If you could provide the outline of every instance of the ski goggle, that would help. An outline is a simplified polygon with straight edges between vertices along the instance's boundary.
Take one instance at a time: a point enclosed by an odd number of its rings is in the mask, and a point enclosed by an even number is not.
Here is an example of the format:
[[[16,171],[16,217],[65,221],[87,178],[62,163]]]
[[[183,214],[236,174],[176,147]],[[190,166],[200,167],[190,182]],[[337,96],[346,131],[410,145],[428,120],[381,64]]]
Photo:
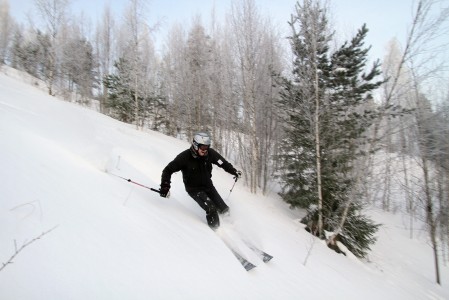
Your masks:
[[[195,151],[198,151],[200,149],[203,151],[207,151],[209,149],[210,145],[202,144],[195,141],[193,141],[192,145]]]

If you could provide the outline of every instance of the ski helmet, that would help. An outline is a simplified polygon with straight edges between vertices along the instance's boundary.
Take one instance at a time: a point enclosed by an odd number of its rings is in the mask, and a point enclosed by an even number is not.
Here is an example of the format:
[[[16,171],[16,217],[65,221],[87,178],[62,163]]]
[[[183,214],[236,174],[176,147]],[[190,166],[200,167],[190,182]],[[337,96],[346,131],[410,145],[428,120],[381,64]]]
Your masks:
[[[198,152],[198,148],[203,145],[206,146],[210,147],[211,143],[211,141],[210,137],[207,133],[201,132],[195,134],[192,143],[193,149]]]

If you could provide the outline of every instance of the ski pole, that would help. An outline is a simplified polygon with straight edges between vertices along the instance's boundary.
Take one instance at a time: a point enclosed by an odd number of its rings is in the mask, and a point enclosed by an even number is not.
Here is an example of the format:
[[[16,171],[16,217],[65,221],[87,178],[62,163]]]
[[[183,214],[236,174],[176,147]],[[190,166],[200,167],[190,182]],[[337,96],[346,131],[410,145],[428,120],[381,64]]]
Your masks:
[[[118,177],[127,181],[131,183],[135,184],[144,188],[150,189],[150,190],[155,192],[160,193],[160,190],[155,189],[144,185],[134,181],[130,179],[128,179],[124,177],[111,173],[108,173],[114,176]]]
[[[234,178],[234,182],[230,190],[228,197],[227,196],[226,201],[228,201],[233,190],[238,179],[238,178],[236,175]]]
[[[234,182],[231,189],[230,188],[230,192],[232,192],[238,179],[238,178],[236,175],[234,178]]]

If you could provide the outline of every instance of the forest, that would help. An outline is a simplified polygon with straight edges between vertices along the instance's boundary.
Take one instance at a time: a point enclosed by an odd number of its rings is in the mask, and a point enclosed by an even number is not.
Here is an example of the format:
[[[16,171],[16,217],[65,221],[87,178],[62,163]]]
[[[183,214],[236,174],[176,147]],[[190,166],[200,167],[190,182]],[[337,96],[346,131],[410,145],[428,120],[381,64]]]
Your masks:
[[[66,101],[75,102],[142,129],[153,130],[188,141],[196,131],[208,131],[213,137],[213,147],[241,168],[244,182],[252,192],[264,194],[275,189],[289,206],[307,210],[307,216],[302,220],[310,233],[326,240],[329,247],[338,251],[337,240],[358,257],[366,257],[379,226],[366,215],[367,207],[374,206],[407,216],[412,239],[414,219],[426,220],[428,237],[434,253],[436,282],[440,284],[439,263],[449,261],[449,107],[448,62],[437,58],[448,45],[441,42],[441,36],[448,36],[449,6],[438,0],[419,0],[414,3],[405,43],[392,39],[384,57],[369,64],[370,45],[364,44],[370,29],[364,23],[350,39],[339,43],[330,20],[329,2],[317,0],[298,0],[287,22],[291,30],[287,38],[281,36],[269,17],[261,14],[255,0],[237,0],[232,2],[225,21],[213,20],[210,26],[204,25],[200,16],[192,17],[192,24],[172,24],[162,51],[157,51],[153,36],[159,25],[145,17],[150,4],[143,0],[130,0],[120,19],[107,6],[93,30],[87,30],[86,21],[71,14],[68,0],[35,0],[35,15],[43,25],[18,23],[10,14],[8,0],[1,0],[0,5],[0,63],[27,73],[45,84],[47,93]]]

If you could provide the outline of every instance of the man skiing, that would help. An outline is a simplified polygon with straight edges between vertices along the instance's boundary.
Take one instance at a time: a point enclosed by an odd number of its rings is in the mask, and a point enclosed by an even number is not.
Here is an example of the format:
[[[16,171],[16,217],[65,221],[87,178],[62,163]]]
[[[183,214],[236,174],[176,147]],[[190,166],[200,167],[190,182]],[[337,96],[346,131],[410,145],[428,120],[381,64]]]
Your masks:
[[[241,172],[237,170],[216,151],[210,147],[211,143],[211,137],[206,133],[200,132],[195,134],[190,148],[182,152],[164,168],[161,178],[160,193],[161,197],[166,197],[170,189],[171,175],[176,172],[181,171],[183,176],[183,181],[187,192],[205,211],[208,225],[213,229],[219,227],[220,223],[218,214],[224,214],[228,212],[229,208],[218,193],[213,184],[212,179],[212,163],[222,168],[227,172],[235,176],[235,179],[241,177]]]

